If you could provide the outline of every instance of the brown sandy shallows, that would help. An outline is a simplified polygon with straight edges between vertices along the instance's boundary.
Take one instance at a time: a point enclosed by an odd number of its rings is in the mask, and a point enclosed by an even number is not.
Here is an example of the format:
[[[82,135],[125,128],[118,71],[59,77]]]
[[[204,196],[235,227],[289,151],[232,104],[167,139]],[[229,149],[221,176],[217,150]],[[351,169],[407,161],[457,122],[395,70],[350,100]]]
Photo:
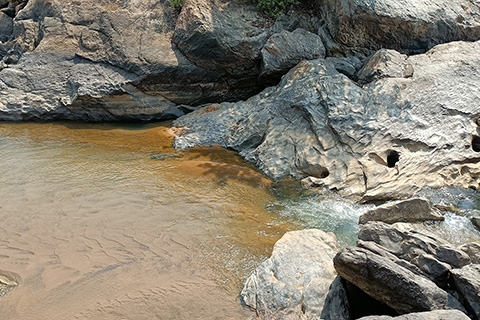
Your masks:
[[[264,208],[274,198],[269,190],[271,182],[249,164],[245,163],[231,151],[219,148],[199,148],[183,152],[183,157],[159,161],[150,159],[150,153],[175,153],[171,146],[171,137],[166,126],[152,124],[141,127],[123,128],[108,124],[0,124],[0,131],[0,220],[0,256],[3,269],[17,273],[19,286],[0,299],[0,314],[6,319],[242,319],[252,314],[241,306],[237,298],[244,279],[258,263],[267,257],[275,241],[288,230],[295,228]]]

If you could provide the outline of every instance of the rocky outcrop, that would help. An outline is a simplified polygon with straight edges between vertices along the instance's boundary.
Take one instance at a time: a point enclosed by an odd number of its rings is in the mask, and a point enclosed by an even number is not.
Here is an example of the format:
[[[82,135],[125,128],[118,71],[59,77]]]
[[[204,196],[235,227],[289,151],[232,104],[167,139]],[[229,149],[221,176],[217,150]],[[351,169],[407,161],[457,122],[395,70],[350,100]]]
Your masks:
[[[57,119],[91,120],[96,121],[174,119],[204,103],[245,98],[259,91],[263,85],[259,82],[261,50],[271,34],[282,31],[282,24],[274,25],[259,13],[255,5],[226,1],[187,1],[179,17],[169,1],[161,2],[150,0],[139,3],[130,1],[119,2],[86,0],[80,5],[74,1],[31,0],[17,5],[12,17],[0,12],[0,54],[0,120]],[[311,22],[297,23],[312,31],[317,21],[311,18]],[[289,28],[296,24],[284,25]]]
[[[340,251],[334,258],[334,264],[335,268],[341,277],[351,282],[375,299],[389,306],[401,314],[407,313],[451,308],[462,309],[461,305],[455,298],[440,288],[433,282],[423,277],[418,275],[403,267],[396,264],[388,259],[363,248],[353,247],[348,247]]]
[[[471,308],[469,304],[459,302],[454,296],[465,295],[459,287],[476,287],[476,280],[466,280],[469,284],[460,284],[456,285],[458,293],[451,294],[451,278],[465,270],[470,277],[472,273],[471,268],[470,259],[464,252],[456,250],[448,243],[428,233],[415,231],[409,224],[399,223],[391,225],[381,222],[369,222],[361,228],[357,246],[344,248],[335,256],[334,261],[335,268],[341,277],[359,288],[370,296],[392,308],[400,314],[406,314],[414,312],[447,309],[458,309],[465,313]]]
[[[469,320],[470,318],[462,312],[457,310],[437,310],[433,311],[416,313],[412,313],[395,317],[385,316],[369,316],[360,318],[359,320]]]
[[[479,153],[476,119],[479,115],[476,106],[480,84],[480,42],[459,42],[436,46],[426,54],[407,57],[396,54],[377,54],[375,62],[363,69],[362,78],[375,80],[362,86],[343,74],[339,58],[301,62],[281,79],[280,83],[243,102],[219,104],[184,116],[175,122],[176,126],[185,128],[182,135],[176,138],[175,147],[182,148],[215,143],[237,150],[247,160],[256,164],[269,175],[275,178],[291,176],[295,178],[310,177],[308,183],[364,195],[364,200],[398,198],[426,186],[437,187],[448,185],[479,188]],[[392,55],[401,63],[399,68],[389,67]]]
[[[464,303],[473,313],[477,319],[480,319],[480,264],[470,264],[460,269],[452,270],[452,275],[453,283],[457,291],[459,292]]]
[[[480,7],[474,1],[462,0],[453,2],[446,0],[437,1],[423,0],[409,0],[403,1],[393,0],[361,1],[351,0],[327,0],[316,2],[318,8],[325,20],[332,37],[338,42],[351,47],[361,47],[373,49],[385,48],[394,49],[407,53],[425,52],[436,44],[459,40],[480,40]]]
[[[405,222],[443,221],[444,217],[434,209],[432,205],[428,200],[420,198],[412,198],[412,199],[390,202],[376,207],[366,212],[360,216],[359,221],[360,224],[364,224],[370,221],[381,221],[386,223]]]
[[[330,289],[325,299],[324,306],[320,316],[321,319],[326,320],[351,320],[350,307],[348,299],[347,292],[345,285],[345,281],[339,276],[337,276],[330,286]]]
[[[245,304],[255,310],[258,317],[262,319],[293,319],[303,315],[308,319],[319,318],[330,286],[336,275],[333,267],[332,260],[337,250],[336,243],[336,238],[333,234],[314,229],[286,233],[275,245],[271,257],[260,265],[247,280],[241,294],[241,298]]]

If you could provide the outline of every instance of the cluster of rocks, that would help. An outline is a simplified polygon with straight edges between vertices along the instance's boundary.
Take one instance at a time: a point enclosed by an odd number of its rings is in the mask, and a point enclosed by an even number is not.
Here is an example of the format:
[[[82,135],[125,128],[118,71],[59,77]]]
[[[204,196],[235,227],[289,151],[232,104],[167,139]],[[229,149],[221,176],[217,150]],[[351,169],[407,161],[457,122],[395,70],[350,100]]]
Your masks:
[[[274,21],[263,16],[252,3],[227,0],[186,0],[179,15],[169,1],[55,0],[11,1],[0,2],[5,7],[0,16],[0,120],[63,119],[97,121],[178,119],[174,125],[185,129],[175,142],[177,149],[216,143],[236,150],[273,178],[292,177],[303,180],[305,186],[322,186],[364,196],[365,200],[390,198],[410,194],[425,186],[438,187],[446,185],[478,188],[480,140],[477,104],[480,84],[480,23],[480,6],[475,1],[385,0],[378,1],[328,0],[313,0],[311,10],[292,12]]]
[[[361,219],[365,223],[359,232],[357,245],[337,250],[335,235],[318,230],[306,230],[287,233],[275,246],[271,257],[259,266],[247,281],[241,294],[244,303],[256,311],[257,319],[310,319],[341,320],[360,319],[364,320],[403,319],[447,320],[456,319],[480,319],[480,243],[470,243],[458,248],[430,233],[416,230],[413,224],[393,221],[413,219],[414,206],[425,212],[418,221],[426,221],[428,211],[432,220],[439,220],[436,211],[422,199],[414,199],[403,203],[386,204],[366,213]],[[386,218],[391,224],[379,221],[389,213],[398,218]]]

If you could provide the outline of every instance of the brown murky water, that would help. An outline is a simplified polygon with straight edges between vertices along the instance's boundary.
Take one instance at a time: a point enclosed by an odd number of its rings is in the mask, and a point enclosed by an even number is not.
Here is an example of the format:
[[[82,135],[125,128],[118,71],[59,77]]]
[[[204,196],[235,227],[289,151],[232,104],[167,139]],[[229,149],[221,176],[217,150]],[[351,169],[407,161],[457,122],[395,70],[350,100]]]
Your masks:
[[[243,319],[253,314],[241,306],[237,297],[244,280],[257,264],[268,256],[275,241],[294,226],[264,208],[272,199],[269,180],[230,151],[219,148],[205,148],[182,152],[183,157],[160,160],[149,159],[153,153],[174,153],[167,127],[158,124],[124,127],[107,124],[0,124],[0,269],[13,273],[19,286],[0,299],[1,319]]]

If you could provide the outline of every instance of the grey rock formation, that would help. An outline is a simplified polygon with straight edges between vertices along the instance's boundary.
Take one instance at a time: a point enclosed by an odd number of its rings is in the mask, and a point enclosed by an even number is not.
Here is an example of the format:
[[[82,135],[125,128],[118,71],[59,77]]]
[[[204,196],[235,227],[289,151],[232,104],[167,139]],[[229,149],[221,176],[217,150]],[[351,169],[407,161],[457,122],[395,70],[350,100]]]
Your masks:
[[[477,102],[480,85],[480,42],[458,42],[437,46],[426,54],[408,57],[395,55],[405,67],[401,73],[386,72],[389,76],[378,79],[362,87],[338,70],[339,63],[330,59],[301,62],[282,78],[278,86],[269,88],[244,102],[219,104],[213,112],[197,111],[179,119],[174,125],[187,128],[175,141],[176,147],[181,148],[214,143],[235,149],[247,160],[254,163],[270,176],[277,178],[289,176],[296,178],[310,177],[310,183],[356,194],[363,194],[365,200],[397,198],[412,193],[425,186],[438,187],[448,185],[466,187],[480,187],[476,178],[480,172],[477,165],[480,149],[475,142],[479,139],[475,121],[478,116]],[[377,61],[373,66],[389,65],[390,53],[376,58],[385,57],[386,61]]]
[[[406,52],[424,52],[437,44],[458,40],[480,40],[480,8],[475,1],[461,0],[453,2],[446,0],[437,1],[425,0],[407,0],[403,1],[393,0],[379,0],[375,1],[361,0],[327,0],[316,2],[318,8],[322,13],[328,28],[334,39],[338,42],[351,47],[362,47],[374,49],[385,48],[394,49]]]
[[[359,217],[359,223],[364,224],[370,221],[381,221],[386,223],[405,222],[441,221],[445,218],[434,209],[432,205],[428,200],[419,198],[413,198],[411,199],[403,200],[386,203],[368,211]]]
[[[458,310],[436,310],[432,311],[407,314],[395,317],[385,316],[371,316],[363,317],[357,320],[469,320],[470,318],[464,313]]]
[[[374,54],[360,71],[358,75],[358,79],[359,83],[364,84],[384,78],[408,78],[413,76],[413,67],[408,61],[407,56],[399,53],[393,50],[381,49]]]
[[[452,275],[453,283],[457,291],[460,293],[461,297],[473,312],[477,319],[480,319],[480,264],[470,264],[460,269],[452,270]]]
[[[334,257],[334,264],[335,268],[341,277],[351,282],[375,299],[389,306],[401,314],[407,313],[451,308],[463,310],[461,304],[452,296],[445,291],[439,288],[435,283],[408,270],[396,264],[388,259],[362,248],[354,247],[348,247],[343,249]]]
[[[275,245],[271,257],[260,265],[247,280],[241,294],[243,302],[256,311],[258,317],[262,319],[272,319],[297,318],[304,315],[307,319],[320,318],[325,299],[329,291],[330,286],[336,275],[333,267],[332,260],[337,250],[336,245],[336,237],[332,234],[318,230],[312,229],[286,233]]]
[[[479,230],[480,230],[480,217],[476,216],[478,217],[472,217],[471,220],[474,226]]]
[[[468,254],[470,258],[472,263],[476,264],[480,264],[480,243],[475,242],[471,242],[471,243],[464,244],[464,245],[460,247],[461,250]]]
[[[325,57],[325,50],[321,38],[317,35],[300,28],[293,31],[294,32],[283,31],[270,37],[261,51],[262,61],[262,67],[260,77],[275,78],[284,74],[302,60],[312,60]]]
[[[464,251],[458,250],[445,241],[429,233],[416,231],[407,224],[398,223],[391,225],[380,222],[369,222],[363,226],[359,233],[358,239],[365,242],[373,242],[380,246],[391,254],[402,260],[414,265],[417,269],[415,270],[410,267],[406,266],[409,270],[421,275],[425,275],[439,286],[447,289],[450,270],[454,268],[460,268],[469,263],[470,263],[470,258]],[[419,269],[422,273],[415,272]]]

